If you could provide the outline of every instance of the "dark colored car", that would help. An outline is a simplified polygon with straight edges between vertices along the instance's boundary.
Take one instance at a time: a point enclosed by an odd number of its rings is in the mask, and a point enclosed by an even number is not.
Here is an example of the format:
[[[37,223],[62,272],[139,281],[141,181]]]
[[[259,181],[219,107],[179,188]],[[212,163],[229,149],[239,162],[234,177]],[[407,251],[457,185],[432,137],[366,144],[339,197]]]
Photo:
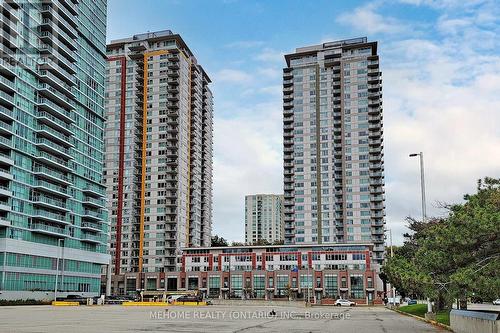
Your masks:
[[[136,301],[139,299],[135,296],[131,295],[112,295],[107,297],[106,296],[105,303],[108,304],[122,304],[123,302]]]
[[[180,297],[175,300],[175,302],[202,302],[203,300],[201,296],[187,295]]]
[[[71,295],[71,294],[66,297],[57,298],[57,301],[77,302],[81,305],[86,305],[87,303],[87,298],[84,297],[80,295]]]
[[[417,300],[413,299],[409,299],[407,302],[407,305],[412,305],[417,304]]]

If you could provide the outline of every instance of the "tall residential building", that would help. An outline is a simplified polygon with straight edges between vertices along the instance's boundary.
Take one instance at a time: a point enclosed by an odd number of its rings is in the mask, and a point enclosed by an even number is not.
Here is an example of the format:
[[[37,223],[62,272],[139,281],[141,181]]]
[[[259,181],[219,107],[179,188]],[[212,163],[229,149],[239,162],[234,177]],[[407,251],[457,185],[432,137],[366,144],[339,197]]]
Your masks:
[[[211,236],[212,198],[212,167],[213,105],[212,94],[209,87],[210,79],[180,36],[166,30],[136,35],[129,38],[112,41],[107,47],[108,57],[106,95],[106,151],[105,172],[111,228],[111,252],[115,277],[112,288],[122,288],[119,281],[126,273],[174,271],[176,266],[176,257],[182,247],[210,246]]]
[[[254,244],[261,240],[267,241],[271,243],[278,241],[282,241],[284,232],[283,227],[283,195],[269,194],[257,194],[255,195],[249,195],[245,197],[245,240],[246,244]]]
[[[23,1],[6,0],[0,3],[1,36],[0,41],[0,293],[1,299],[52,298],[56,286],[60,297],[72,292],[89,296],[99,294],[101,265],[109,262],[107,251],[108,231],[103,180],[103,155],[105,58],[106,0],[70,0]]]
[[[285,55],[287,66],[283,71],[284,154],[285,242],[289,244],[343,242],[373,242],[374,258],[380,263],[384,258],[384,181],[381,76],[377,51],[377,42],[368,42],[365,37],[328,43],[296,49],[296,53]]]

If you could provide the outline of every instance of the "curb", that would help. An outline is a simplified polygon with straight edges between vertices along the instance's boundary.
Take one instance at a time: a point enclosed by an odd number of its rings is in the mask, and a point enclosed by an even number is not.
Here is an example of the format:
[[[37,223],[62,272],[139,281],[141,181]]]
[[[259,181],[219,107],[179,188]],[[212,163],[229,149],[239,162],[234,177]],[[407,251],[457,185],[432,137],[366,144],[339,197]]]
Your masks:
[[[168,306],[171,304],[164,302],[124,302],[123,301],[122,306]]]
[[[398,310],[394,309],[389,309],[391,310],[398,313],[411,317],[418,320],[426,322],[433,325],[447,330],[451,332],[454,332],[450,326],[443,324],[433,320],[429,320],[415,315],[411,314]]]
[[[80,304],[79,302],[61,301],[54,301],[50,304],[53,306],[79,306]]]

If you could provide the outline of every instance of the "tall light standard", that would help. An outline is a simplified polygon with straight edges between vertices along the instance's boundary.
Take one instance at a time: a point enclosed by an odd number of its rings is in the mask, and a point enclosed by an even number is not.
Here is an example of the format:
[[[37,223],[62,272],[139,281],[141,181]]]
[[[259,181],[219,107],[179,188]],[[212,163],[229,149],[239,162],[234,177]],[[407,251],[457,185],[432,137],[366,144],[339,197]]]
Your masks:
[[[419,152],[421,153],[413,153],[408,156],[410,157],[414,157],[419,156],[420,160],[420,164],[421,182],[421,197],[422,203],[421,201],[422,207],[422,221],[426,223],[426,205],[425,190],[424,169],[423,152]]]
[[[409,154],[409,157],[414,157],[419,156],[420,160],[421,185],[422,213],[422,220],[425,224],[426,220],[426,207],[425,190],[424,169],[423,152],[419,152],[421,153],[415,153]],[[432,312],[432,305],[428,296],[427,301],[427,312],[430,313]]]
[[[64,239],[60,238],[57,243],[57,250],[56,269],[55,281],[54,296],[54,301],[57,301],[58,281],[59,271],[59,261],[60,257],[59,252],[60,254],[59,248],[61,247],[60,243],[64,241]],[[64,267],[63,268],[64,270]]]

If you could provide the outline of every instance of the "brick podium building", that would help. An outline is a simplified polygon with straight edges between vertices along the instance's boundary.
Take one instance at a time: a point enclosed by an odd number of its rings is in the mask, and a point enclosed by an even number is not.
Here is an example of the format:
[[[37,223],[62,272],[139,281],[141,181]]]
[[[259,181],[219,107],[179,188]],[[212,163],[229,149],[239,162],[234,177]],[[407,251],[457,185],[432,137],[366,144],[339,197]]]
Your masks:
[[[350,244],[254,246],[185,248],[177,260],[177,272],[143,273],[139,281],[136,274],[123,274],[120,281],[114,281],[112,294],[134,294],[143,289],[145,297],[182,292],[198,292],[209,298],[262,299],[272,300],[307,299],[308,294],[312,302],[332,303],[338,297],[354,299],[358,304],[381,303],[383,295],[383,284],[378,276],[379,266],[372,258],[372,244],[354,243]]]

